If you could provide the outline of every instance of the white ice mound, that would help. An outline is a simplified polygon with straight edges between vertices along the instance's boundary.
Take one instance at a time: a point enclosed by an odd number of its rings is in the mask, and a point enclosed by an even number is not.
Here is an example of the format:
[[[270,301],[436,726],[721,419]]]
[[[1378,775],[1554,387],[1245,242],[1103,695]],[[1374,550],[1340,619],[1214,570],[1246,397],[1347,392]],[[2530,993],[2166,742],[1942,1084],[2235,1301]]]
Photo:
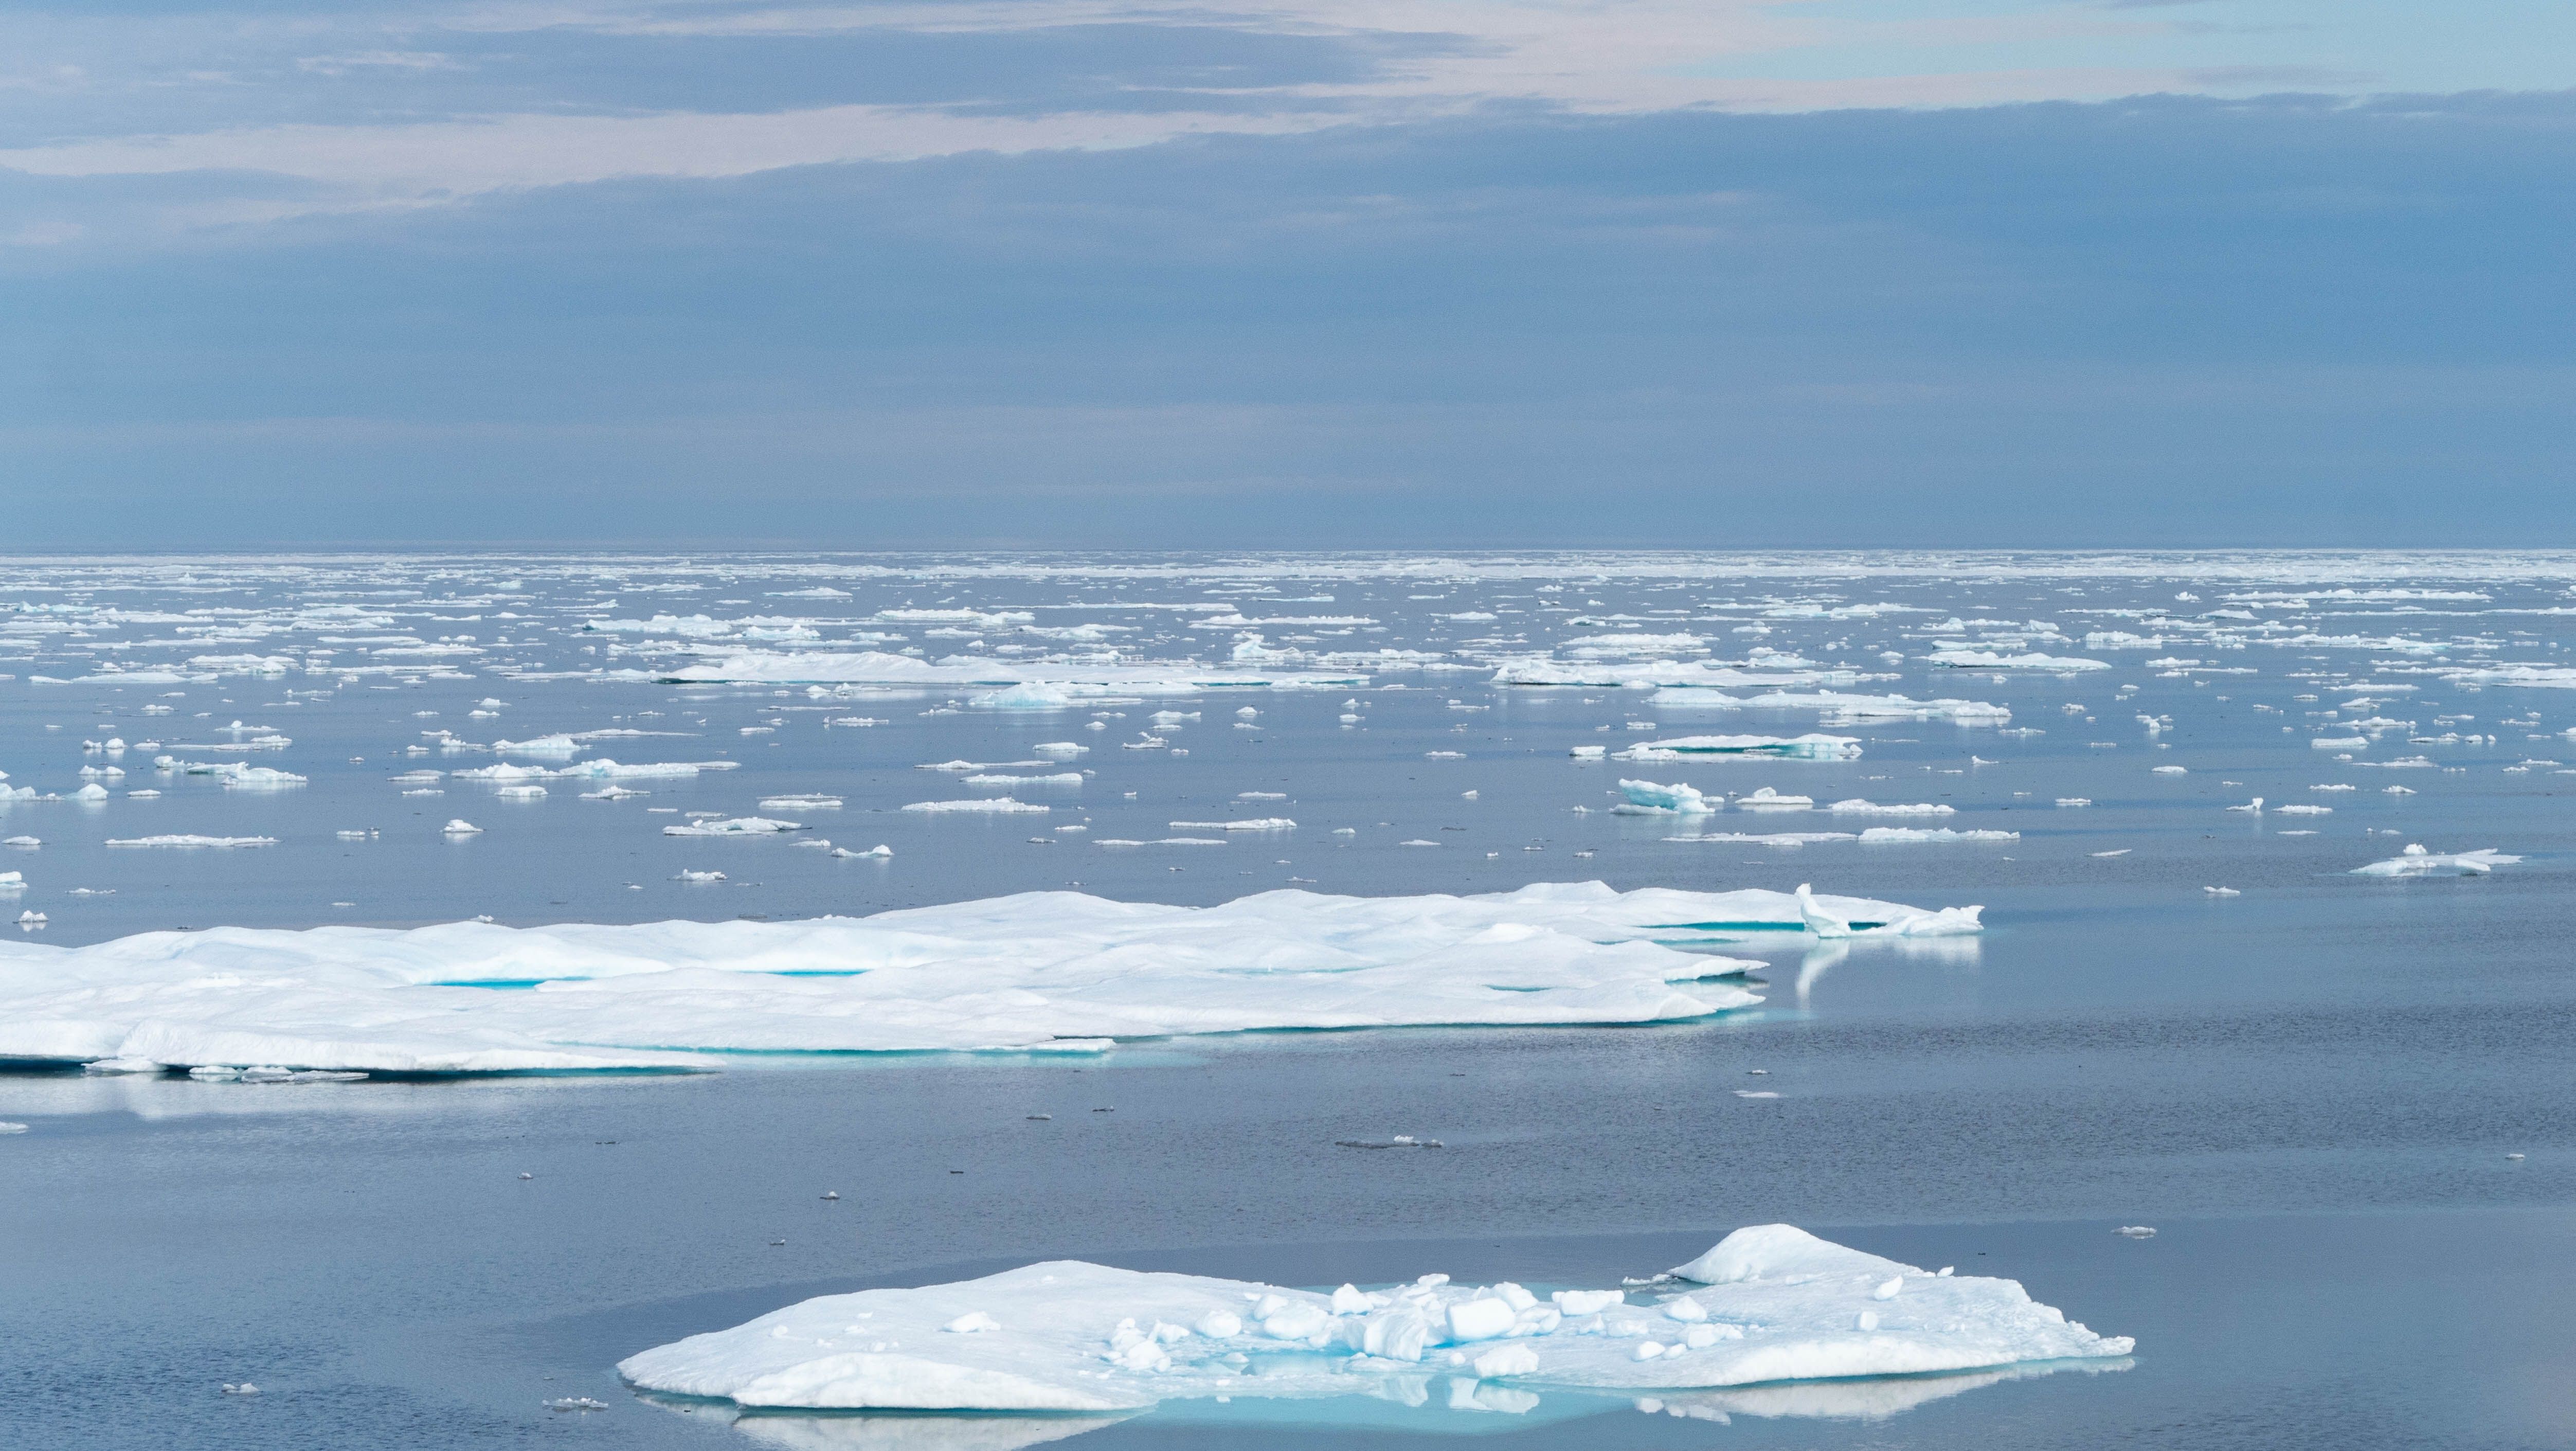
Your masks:
[[[1625,800],[1613,809],[1614,813],[1634,815],[1701,815],[1714,813],[1720,809],[1720,803],[1712,803],[1695,787],[1682,783],[1667,785],[1650,781],[1622,779],[1617,785]]]
[[[2450,875],[2487,875],[2495,866],[2519,863],[2523,858],[2491,848],[2452,854],[2429,853],[2421,844],[2409,844],[2399,856],[2352,869],[2351,874],[2391,877]]]
[[[1837,760],[1857,758],[1862,752],[1858,738],[1815,733],[1791,737],[1749,735],[1695,736],[1640,744],[1617,753],[1617,759],[1636,761],[1674,761],[1691,759],[1766,758]]]
[[[234,928],[146,933],[79,948],[0,941],[0,1058],[423,1072],[713,1066],[687,1051],[1099,1050],[1114,1039],[1262,1030],[1451,1025],[1628,1024],[1704,1017],[1761,1001],[1728,978],[1760,964],[1692,949],[1803,926],[1800,899],[1776,892],[1617,891],[1598,883],[1534,885],[1501,895],[1362,898],[1276,890],[1208,908],[1115,902],[1073,892],[1034,893],[854,918],[509,927],[471,921],[404,930],[333,926],[300,931]],[[1976,908],[1931,910],[1834,896],[1814,904],[1857,937],[1926,937],[1978,931]]]
[[[801,823],[755,816],[751,817],[696,821],[665,826],[662,834],[670,836],[705,837],[759,836],[806,830]]]
[[[1732,696],[1703,687],[1670,686],[1657,690],[1650,702],[1658,708],[1776,709],[1815,710],[1835,722],[1951,720],[1966,723],[2004,723],[2012,717],[2009,708],[1993,703],[1955,698],[1917,700],[1901,695],[1868,695],[1833,691],[1795,692],[1776,691],[1753,697]]]
[[[746,1408],[952,1412],[1136,1410],[1169,1400],[1221,1397],[1309,1398],[1382,1392],[1432,1371],[1517,1385],[1670,1390],[1966,1371],[2130,1355],[2131,1339],[2098,1335],[2004,1279],[1933,1274],[1776,1225],[1742,1229],[1651,1291],[1560,1291],[1544,1299],[1514,1284],[1468,1287],[1436,1275],[1374,1292],[1347,1286],[1331,1294],[1201,1276],[1131,1271],[1077,1261],[1049,1261],[966,1282],[817,1297],[733,1327],[658,1346],[622,1361],[619,1374],[645,1391],[724,1399]]]

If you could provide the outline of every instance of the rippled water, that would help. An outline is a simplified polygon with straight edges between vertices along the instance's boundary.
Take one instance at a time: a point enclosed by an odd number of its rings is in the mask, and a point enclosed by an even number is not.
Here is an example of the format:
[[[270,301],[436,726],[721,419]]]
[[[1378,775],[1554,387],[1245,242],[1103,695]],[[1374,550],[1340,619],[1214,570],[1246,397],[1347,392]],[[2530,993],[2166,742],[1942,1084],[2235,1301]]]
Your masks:
[[[1,1416],[26,1446],[444,1445],[550,1440],[716,1446],[1359,1445],[1471,1433],[1531,1445],[2566,1445],[2576,1442],[2564,1306],[2576,1279],[2576,1024],[2565,945],[2571,698],[2480,672],[2553,664],[2576,562],[2540,556],[1727,560],[1586,556],[1544,559],[18,561],[1,572],[0,761],[10,785],[63,796],[112,763],[106,801],[19,800],[0,815],[41,941],[66,945],[176,925],[650,920],[851,913],[1046,887],[1196,904],[1290,883],[1361,894],[1502,890],[1536,880],[1820,890],[1988,910],[1981,940],[1917,945],[1757,940],[1768,1002],[1738,1017],[1646,1028],[1285,1034],[1131,1044],[1086,1064],[1005,1057],[759,1059],[714,1076],[255,1085],[36,1073],[1,1076],[0,1221]],[[1629,1400],[1201,1407],[1097,1427],[927,1418],[727,1418],[637,1401],[609,1369],[624,1354],[827,1290],[948,1278],[1058,1254],[1307,1285],[1449,1274],[1575,1284],[1665,1268],[1738,1225],[1779,1219],[1902,1259],[2000,1274],[2140,1350],[2125,1368],[1667,1398],[1645,1413]],[[748,649],[876,649],[1037,660],[1101,648],[999,620],[887,621],[889,608],[1024,612],[1185,676],[1260,633],[1258,672],[1367,677],[1367,685],[1150,696],[1054,712],[974,709],[968,686],[907,691],[662,683]],[[1998,702],[2030,736],[1925,721],[1823,727],[1863,742],[1858,760],[1652,764],[1575,760],[1573,746],[1819,728],[1815,712],[1680,710],[1639,689],[1496,687],[1498,664],[1805,659],[1878,679],[1825,688]],[[1603,812],[1627,774],[1721,790],[1951,803],[1949,826],[2019,831],[2014,842],[1926,845],[1678,843],[1674,821]],[[599,743],[618,759],[740,761],[627,801],[505,800],[461,781],[405,798],[390,775],[490,762],[422,732],[478,743],[609,726],[688,733]],[[1102,714],[1090,780],[1047,795],[1048,817],[923,816],[901,805],[974,794],[924,762],[1026,759]],[[660,834],[654,807],[742,814],[787,791],[842,796],[810,824],[885,861]],[[230,742],[235,719],[293,743],[236,756],[310,778],[266,793],[153,771],[151,757]],[[1177,821],[1246,811],[1294,817],[1295,832],[1208,848],[1123,850],[1061,840],[1053,825],[1150,840]],[[2346,875],[2411,843],[2522,854],[2489,877],[2390,882]],[[2111,661],[2084,674],[1939,670],[1922,658],[1946,646]],[[1178,602],[1372,623],[1188,627]],[[183,832],[278,839],[243,851],[109,849],[108,839]],[[1691,830],[1818,830],[1803,814],[1723,812]],[[1158,708],[1198,713],[1155,751],[1120,751]],[[1435,1135],[1440,1152],[1353,1152],[1339,1138]],[[2354,718],[2390,720],[2361,750],[2314,750]],[[711,625],[600,631],[585,623],[703,614]],[[2256,794],[2331,814],[2229,813]],[[1618,634],[1691,635],[1698,644],[1584,646]],[[611,1409],[556,1415],[538,1402],[574,1393]]]

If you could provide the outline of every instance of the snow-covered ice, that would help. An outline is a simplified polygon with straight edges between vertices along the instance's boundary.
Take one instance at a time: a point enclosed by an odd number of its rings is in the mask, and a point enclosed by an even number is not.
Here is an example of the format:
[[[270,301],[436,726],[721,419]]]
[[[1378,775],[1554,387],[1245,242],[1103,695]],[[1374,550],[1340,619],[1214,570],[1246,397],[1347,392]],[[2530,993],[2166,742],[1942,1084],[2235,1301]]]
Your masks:
[[[342,927],[153,932],[75,948],[0,942],[0,1058],[438,1072],[709,1066],[687,1051],[1099,1050],[1109,1040],[1266,1029],[1651,1022],[1701,1017],[1761,1001],[1729,978],[1759,964],[1695,949],[1807,924],[1799,899],[1779,892],[1617,891],[1598,883],[1538,884],[1505,894],[1364,898],[1276,890],[1205,908],[1115,902],[1072,892],[1035,893],[853,918],[510,927],[472,921],[406,930]],[[1822,897],[1810,905],[1861,938],[1939,937],[1978,932],[1978,908],[1922,909],[1860,898]]]
[[[1642,1391],[1921,1375],[2128,1356],[2131,1339],[2100,1335],[2031,1298],[2016,1281],[1921,1270],[1774,1224],[1738,1229],[1706,1253],[1638,1290],[1558,1291],[1544,1299],[1518,1285],[1462,1286],[1436,1274],[1371,1292],[1351,1285],[1329,1293],[1184,1274],[1138,1272],[1076,1261],[1040,1262],[973,1281],[816,1297],[733,1327],[658,1346],[620,1362],[619,1374],[641,1390],[726,1400],[748,1409],[1106,1412],[1209,1397],[1306,1399],[1385,1392],[1388,1383],[1434,1375],[1523,1386]]]
[[[2399,856],[2352,869],[2351,874],[2387,877],[2404,877],[2446,875],[2486,875],[2496,866],[2519,863],[2523,858],[2491,848],[2450,854],[2430,853],[2421,844],[2409,844]]]

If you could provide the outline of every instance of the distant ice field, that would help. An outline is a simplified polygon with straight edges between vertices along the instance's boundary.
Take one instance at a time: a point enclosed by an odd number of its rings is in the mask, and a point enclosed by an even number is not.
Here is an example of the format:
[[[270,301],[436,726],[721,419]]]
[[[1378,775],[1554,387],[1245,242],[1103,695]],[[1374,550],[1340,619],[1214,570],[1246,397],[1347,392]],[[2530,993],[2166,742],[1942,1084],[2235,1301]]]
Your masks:
[[[614,1442],[649,1447],[1378,1446],[1484,1431],[1501,1444],[1685,1445],[1998,1447],[2071,1443],[2551,1445],[2556,1423],[2525,1393],[2566,1359],[2576,1062],[2563,929],[2576,769],[2576,554],[1602,555],[1512,556],[453,556],[0,559],[0,1240],[0,1331],[26,1352],[7,1423],[26,1445]],[[1006,1323],[1000,1340],[925,1320],[927,1365],[976,1369],[1042,1323],[1050,1377],[1122,1377],[1094,1420],[837,1415],[918,1368],[824,1364],[801,1416],[720,1395],[645,1400],[614,1369],[631,1356],[859,1289],[938,1297],[1045,1260],[1184,1274],[1297,1304],[1355,1280],[1369,1321],[1424,1270],[1552,1294],[1617,1286],[1775,1221],[1911,1266],[2002,1280],[2135,1347],[2135,1356],[1742,1388],[1583,1335],[1521,1371],[1458,1326],[1352,1394],[1157,1398],[1154,1343],[1261,1361],[1256,1334],[1157,1337],[1153,1307]],[[1870,1270],[1812,1313],[1834,1347],[1893,1332]],[[815,1329],[800,1368],[898,1339],[849,1319]]]

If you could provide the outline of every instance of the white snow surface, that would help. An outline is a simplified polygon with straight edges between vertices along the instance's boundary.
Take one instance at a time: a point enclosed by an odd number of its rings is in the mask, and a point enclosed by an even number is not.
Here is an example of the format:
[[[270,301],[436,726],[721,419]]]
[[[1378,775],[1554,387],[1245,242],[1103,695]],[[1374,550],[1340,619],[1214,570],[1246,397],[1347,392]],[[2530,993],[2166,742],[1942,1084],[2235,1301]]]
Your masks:
[[[1041,1262],[973,1281],[816,1297],[733,1327],[658,1346],[622,1361],[618,1371],[636,1387],[766,1409],[1108,1412],[1213,1396],[1306,1399],[1388,1392],[1433,1373],[1526,1386],[1669,1390],[1940,1373],[2128,1356],[2132,1340],[2098,1335],[2005,1279],[1937,1274],[1831,1243],[1785,1224],[1740,1228],[1693,1263],[1642,1290],[1562,1291],[1544,1299],[1517,1285],[1461,1286],[1439,1276],[1371,1292],[1350,1285],[1330,1294],[1213,1277],[1132,1271],[1078,1261]],[[1256,1375],[1228,1356],[1260,1356]]]
[[[512,927],[469,921],[406,930],[348,927],[150,932],[81,947],[0,941],[0,1057],[75,1062],[115,1059],[168,1066],[253,1065],[394,1072],[476,1072],[716,1066],[702,1051],[1102,1050],[1107,1040],[1260,1030],[1433,1025],[1619,1024],[1697,1018],[1761,1001],[1725,978],[1759,964],[1663,944],[1716,944],[1805,922],[1795,898],[1776,892],[1617,891],[1591,883],[1535,884],[1507,894],[1364,898],[1275,890],[1207,908],[1115,902],[1075,892],[1032,893],[853,918]],[[1930,937],[1978,932],[1977,907],[1929,911],[1865,898],[1817,899],[1858,937]]]

